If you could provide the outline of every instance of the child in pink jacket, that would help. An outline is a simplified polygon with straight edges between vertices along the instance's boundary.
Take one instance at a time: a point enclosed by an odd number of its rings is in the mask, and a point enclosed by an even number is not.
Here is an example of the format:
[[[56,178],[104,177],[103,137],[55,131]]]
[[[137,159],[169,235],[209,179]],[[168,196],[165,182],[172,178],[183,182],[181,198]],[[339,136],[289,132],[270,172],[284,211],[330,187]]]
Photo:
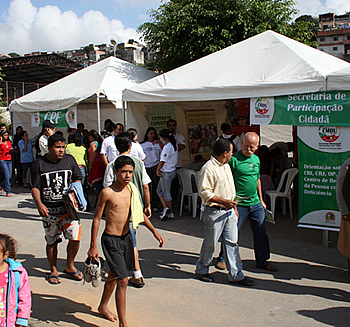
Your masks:
[[[28,320],[30,316],[31,306],[31,294],[28,275],[22,264],[16,261],[16,244],[13,238],[4,234],[0,234],[0,327],[28,326]]]

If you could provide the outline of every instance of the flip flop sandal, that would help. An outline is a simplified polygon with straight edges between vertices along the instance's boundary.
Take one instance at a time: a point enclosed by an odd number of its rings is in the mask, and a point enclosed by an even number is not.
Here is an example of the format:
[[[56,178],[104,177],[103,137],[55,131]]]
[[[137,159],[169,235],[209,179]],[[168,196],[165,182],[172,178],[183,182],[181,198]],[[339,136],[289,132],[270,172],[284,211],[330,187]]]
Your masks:
[[[58,275],[54,275],[47,273],[46,276],[46,280],[47,280],[49,284],[56,285],[60,284],[62,282],[59,280],[59,276]],[[56,281],[57,282],[53,282],[52,279],[55,279]]]
[[[73,279],[77,281],[82,281],[83,279],[83,275],[82,278],[78,278],[80,277],[80,273],[81,273],[77,268],[76,272],[70,272],[66,270],[63,271],[65,274],[69,276]]]

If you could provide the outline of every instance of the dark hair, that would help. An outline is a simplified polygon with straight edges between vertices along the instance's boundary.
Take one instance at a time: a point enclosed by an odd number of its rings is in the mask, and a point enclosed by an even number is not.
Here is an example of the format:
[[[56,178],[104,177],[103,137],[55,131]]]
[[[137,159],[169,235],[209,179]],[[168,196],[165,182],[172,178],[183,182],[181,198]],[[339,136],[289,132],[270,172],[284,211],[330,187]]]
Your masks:
[[[4,126],[5,128],[6,126],[6,124],[2,123],[0,123],[0,128]]]
[[[115,136],[115,144],[117,149],[119,153],[122,153],[127,152],[132,142],[132,138],[130,133],[124,132],[122,132]]]
[[[69,143],[73,143],[75,144],[75,146],[79,147],[83,145],[82,139],[80,135],[81,134],[75,133],[71,135],[70,136],[71,142],[69,140]]]
[[[168,129],[165,129],[161,130],[159,134],[161,137],[169,139],[170,142],[173,146],[175,151],[177,150],[176,140],[175,138]]]
[[[121,168],[127,165],[131,165],[134,169],[135,168],[135,164],[134,160],[131,157],[123,155],[121,156],[120,156],[115,160],[114,167],[116,170],[117,171]]]
[[[117,126],[121,126],[124,132],[124,125],[121,123],[117,123],[114,125],[116,125],[115,129]]]
[[[62,136],[64,136],[63,132],[61,131],[57,131],[54,133]]]
[[[137,134],[138,134],[136,129],[134,128],[128,128],[126,132],[130,134],[132,138],[132,141]]]
[[[221,126],[221,131],[225,134],[226,134],[225,132],[229,130],[232,132],[232,129],[230,125],[226,123],[222,123]]]
[[[194,161],[200,161],[204,159],[202,155],[198,154],[196,156],[195,154]]]
[[[177,125],[177,121],[173,119],[169,119],[167,122],[167,126],[168,126],[170,122],[174,122],[176,127]]]
[[[16,132],[17,134],[17,129],[19,129],[20,128],[23,132],[23,127],[19,125],[19,126],[16,127]]]
[[[5,254],[6,251],[9,251],[9,258],[14,259],[16,259],[17,245],[15,240],[10,236],[6,234],[0,234],[0,246],[2,249],[3,254]]]
[[[102,143],[102,139],[98,132],[95,130],[90,130],[89,135],[90,136],[96,141],[97,141],[100,146]]]
[[[146,131],[143,142],[142,143],[146,142],[148,141],[148,137],[147,135],[150,131],[154,131],[155,133],[155,139],[153,140],[159,140],[159,139],[156,129],[153,127],[149,127]]]
[[[19,136],[21,140],[26,132],[27,134],[27,131],[23,130],[22,130],[19,135]]]
[[[214,156],[218,156],[222,155],[225,151],[228,152],[230,151],[232,143],[228,140],[227,139],[219,138],[215,143],[213,147],[213,152]]]
[[[106,129],[106,125],[109,124],[113,123],[111,119],[106,119],[104,122],[104,126]]]
[[[49,137],[48,140],[48,146],[50,147],[54,146],[56,142],[65,142],[65,138],[62,136],[58,134],[55,133]]]
[[[77,129],[79,129],[81,127],[84,129],[85,126],[84,123],[78,123],[77,125]]]
[[[107,127],[106,130],[108,133],[111,133],[115,130],[116,126],[112,121]]]

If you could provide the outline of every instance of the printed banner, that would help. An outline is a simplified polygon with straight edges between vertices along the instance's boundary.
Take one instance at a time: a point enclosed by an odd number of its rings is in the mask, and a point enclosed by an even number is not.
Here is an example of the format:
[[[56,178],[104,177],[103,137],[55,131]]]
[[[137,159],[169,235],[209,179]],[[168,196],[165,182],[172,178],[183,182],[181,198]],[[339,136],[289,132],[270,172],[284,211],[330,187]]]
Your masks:
[[[306,126],[311,125],[317,126],[322,125],[331,125],[350,126],[349,111],[350,113],[350,91],[331,91],[327,92],[323,92],[302,94],[273,97],[269,97],[251,98],[250,103],[251,124],[273,124]]]
[[[344,161],[350,157],[350,127],[328,126],[303,126],[298,128],[298,156],[299,178],[299,226],[311,227],[328,230],[338,230],[340,226],[340,213],[338,209],[336,198],[336,181],[339,170]]]
[[[217,129],[216,118],[214,109],[197,109],[195,110],[186,110],[186,117],[188,130],[190,149],[191,158],[191,162],[193,162],[196,155],[201,154],[206,160],[210,159],[211,149],[217,138]]]
[[[42,127],[43,120],[50,120],[53,124],[57,124],[57,126],[62,128],[66,127],[77,128],[77,107],[71,107],[71,108],[60,110],[52,111],[48,111],[32,112],[32,127]]]
[[[175,107],[172,105],[146,105],[146,110],[149,127],[151,127],[155,128],[158,134],[162,129],[167,128],[167,121],[170,119],[175,119],[176,121],[175,111]]]

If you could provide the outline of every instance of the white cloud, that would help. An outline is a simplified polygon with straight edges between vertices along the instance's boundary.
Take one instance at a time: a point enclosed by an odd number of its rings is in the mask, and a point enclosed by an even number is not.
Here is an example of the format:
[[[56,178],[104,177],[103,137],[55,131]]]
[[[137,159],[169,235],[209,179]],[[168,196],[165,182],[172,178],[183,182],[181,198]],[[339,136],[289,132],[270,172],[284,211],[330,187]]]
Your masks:
[[[319,14],[323,14],[329,12],[333,12],[337,14],[342,14],[350,10],[350,6],[348,2],[343,0],[297,0],[297,7],[300,11],[299,15],[307,14],[313,16],[318,17]]]
[[[138,40],[139,36],[134,28],[124,28],[122,21],[115,19],[109,19],[99,11],[86,11],[82,17],[78,17],[73,11],[67,11],[63,12],[56,6],[48,5],[44,7],[37,8],[32,5],[31,0],[12,0],[5,19],[5,23],[0,24],[0,41],[2,53],[16,52],[22,54],[34,51],[54,51],[59,50],[72,49],[92,43],[96,44],[107,43],[112,37],[118,42],[124,42],[131,38]]]

